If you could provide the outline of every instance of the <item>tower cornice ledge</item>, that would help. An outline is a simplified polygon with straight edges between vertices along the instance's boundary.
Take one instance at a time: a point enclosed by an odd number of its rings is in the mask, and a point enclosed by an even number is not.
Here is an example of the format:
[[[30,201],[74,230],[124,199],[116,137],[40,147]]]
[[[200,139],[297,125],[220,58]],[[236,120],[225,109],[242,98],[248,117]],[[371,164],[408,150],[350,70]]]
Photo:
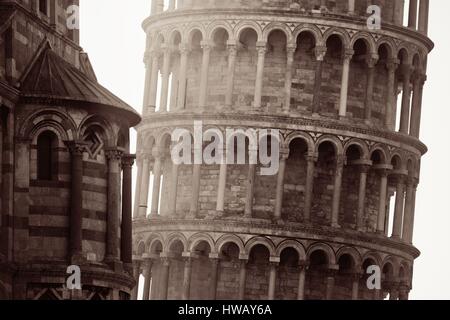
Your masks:
[[[150,219],[134,220],[134,225],[135,235],[151,233],[168,232],[170,233],[183,231],[195,234],[199,232],[211,234],[212,233],[229,233],[229,230],[233,230],[233,234],[253,235],[256,236],[263,234],[269,237],[290,238],[301,240],[316,242],[321,241],[348,246],[353,246],[365,248],[369,250],[384,251],[408,259],[417,259],[420,255],[420,251],[415,247],[397,240],[393,240],[382,235],[374,233],[366,233],[345,229],[337,229],[329,226],[307,225],[299,223],[291,222],[287,224],[277,224],[269,220],[257,219],[238,219],[207,220],[195,219]]]
[[[249,112],[243,113],[239,112],[231,113],[199,113],[184,112],[180,113],[156,113],[146,116],[139,126],[139,130],[145,131],[163,127],[192,126],[194,121],[204,121],[204,125],[229,126],[245,126],[258,128],[262,128],[296,130],[301,130],[325,133],[339,134],[345,136],[353,137],[355,133],[367,136],[367,140],[375,138],[387,140],[398,143],[400,147],[406,148],[411,147],[416,150],[409,150],[413,152],[418,152],[422,155],[426,154],[428,150],[427,146],[418,139],[414,137],[393,131],[388,131],[384,128],[366,125],[361,121],[357,119],[338,120],[325,117],[316,118],[318,117],[299,116],[291,115],[287,116],[270,114],[265,114],[258,112]]]

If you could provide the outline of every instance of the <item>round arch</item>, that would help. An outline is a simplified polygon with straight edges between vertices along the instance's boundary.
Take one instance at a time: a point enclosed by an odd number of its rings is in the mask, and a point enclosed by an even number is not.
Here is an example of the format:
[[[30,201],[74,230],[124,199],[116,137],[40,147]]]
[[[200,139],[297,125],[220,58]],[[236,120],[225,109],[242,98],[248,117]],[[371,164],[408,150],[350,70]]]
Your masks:
[[[201,233],[197,233],[189,238],[188,240],[188,244],[187,248],[188,252],[192,252],[199,243],[204,242],[208,243],[211,253],[216,253],[215,251],[216,247],[212,238],[212,237],[207,234]]]
[[[280,31],[286,36],[286,40],[287,44],[288,44],[293,42],[293,38],[291,29],[285,24],[278,22],[272,22],[264,28],[262,36],[262,41],[267,42],[271,33],[274,31]]]
[[[239,254],[241,255],[245,254],[245,247],[243,241],[238,236],[230,234],[226,235],[224,235],[219,238],[216,243],[215,253],[216,252],[220,254],[225,244],[231,243],[235,244],[239,249]]]
[[[256,245],[261,245],[265,246],[268,250],[270,254],[271,258],[272,257],[276,256],[276,252],[275,247],[273,243],[270,239],[263,237],[254,237],[247,242],[245,246],[245,251],[247,255],[249,255],[253,247],[258,246]]]
[[[293,240],[286,240],[282,242],[276,247],[276,251],[275,253],[276,257],[280,257],[282,253],[285,249],[291,248],[295,250],[298,253],[300,262],[301,261],[305,261],[307,258],[306,251],[302,244],[300,242]]]
[[[334,250],[328,245],[324,243],[314,243],[308,248],[307,253],[307,257],[309,261],[311,254],[315,252],[316,251],[323,251],[327,256],[329,265],[336,265],[336,256]]]
[[[257,36],[257,40],[258,42],[263,41],[263,37],[261,27],[256,22],[250,21],[242,21],[236,25],[235,28],[234,35],[234,39],[236,39],[236,41],[239,41],[241,35],[244,30],[249,29],[250,29],[256,32]]]

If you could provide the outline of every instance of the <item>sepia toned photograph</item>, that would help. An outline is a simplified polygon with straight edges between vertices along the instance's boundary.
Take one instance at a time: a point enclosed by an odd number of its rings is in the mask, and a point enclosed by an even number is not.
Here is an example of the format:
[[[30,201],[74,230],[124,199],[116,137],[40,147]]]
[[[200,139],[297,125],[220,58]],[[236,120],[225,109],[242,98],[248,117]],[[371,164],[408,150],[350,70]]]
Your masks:
[[[446,163],[450,157],[447,93],[450,47],[445,25],[450,6],[446,1],[425,0],[0,0],[0,300],[132,301],[175,302],[158,306],[186,319],[221,319],[238,315],[277,316],[277,300],[295,302],[285,308],[302,306],[303,301],[448,300],[450,281],[443,273],[450,260],[450,217],[448,209],[450,166]]]

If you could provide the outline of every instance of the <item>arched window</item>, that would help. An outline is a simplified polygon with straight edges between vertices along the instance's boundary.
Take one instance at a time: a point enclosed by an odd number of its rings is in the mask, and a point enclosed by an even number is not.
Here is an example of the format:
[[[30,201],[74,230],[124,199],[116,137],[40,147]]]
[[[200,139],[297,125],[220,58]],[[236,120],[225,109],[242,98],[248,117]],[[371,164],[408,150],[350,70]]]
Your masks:
[[[55,134],[49,131],[46,131],[39,136],[37,142],[37,176],[38,180],[49,181],[54,180],[56,176],[57,156],[55,149],[57,145],[57,138]]]

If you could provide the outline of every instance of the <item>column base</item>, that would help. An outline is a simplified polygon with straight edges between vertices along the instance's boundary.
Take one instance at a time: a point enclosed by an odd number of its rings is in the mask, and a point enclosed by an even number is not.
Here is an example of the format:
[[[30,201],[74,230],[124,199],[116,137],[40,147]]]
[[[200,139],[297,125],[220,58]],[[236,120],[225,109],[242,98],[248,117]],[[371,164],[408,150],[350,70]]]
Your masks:
[[[339,229],[342,227],[337,223],[332,223],[331,226],[333,228]]]
[[[81,253],[76,253],[70,257],[70,263],[73,265],[82,265],[87,263],[87,258]]]
[[[118,272],[123,272],[124,270],[124,266],[122,262],[118,258],[110,257],[106,257],[104,261],[104,263],[110,267],[113,271]]]
[[[158,214],[152,213],[148,216],[148,219],[153,220],[160,218],[160,216]]]
[[[131,276],[134,278],[134,272],[133,263],[121,263],[123,264],[123,268],[125,272],[126,272]]]
[[[222,211],[216,211],[213,213],[211,213],[206,216],[205,220],[213,220],[222,218],[224,216],[224,212]]]
[[[195,212],[190,212],[185,216],[185,220],[186,219],[194,220],[198,218],[197,215],[197,213]]]

